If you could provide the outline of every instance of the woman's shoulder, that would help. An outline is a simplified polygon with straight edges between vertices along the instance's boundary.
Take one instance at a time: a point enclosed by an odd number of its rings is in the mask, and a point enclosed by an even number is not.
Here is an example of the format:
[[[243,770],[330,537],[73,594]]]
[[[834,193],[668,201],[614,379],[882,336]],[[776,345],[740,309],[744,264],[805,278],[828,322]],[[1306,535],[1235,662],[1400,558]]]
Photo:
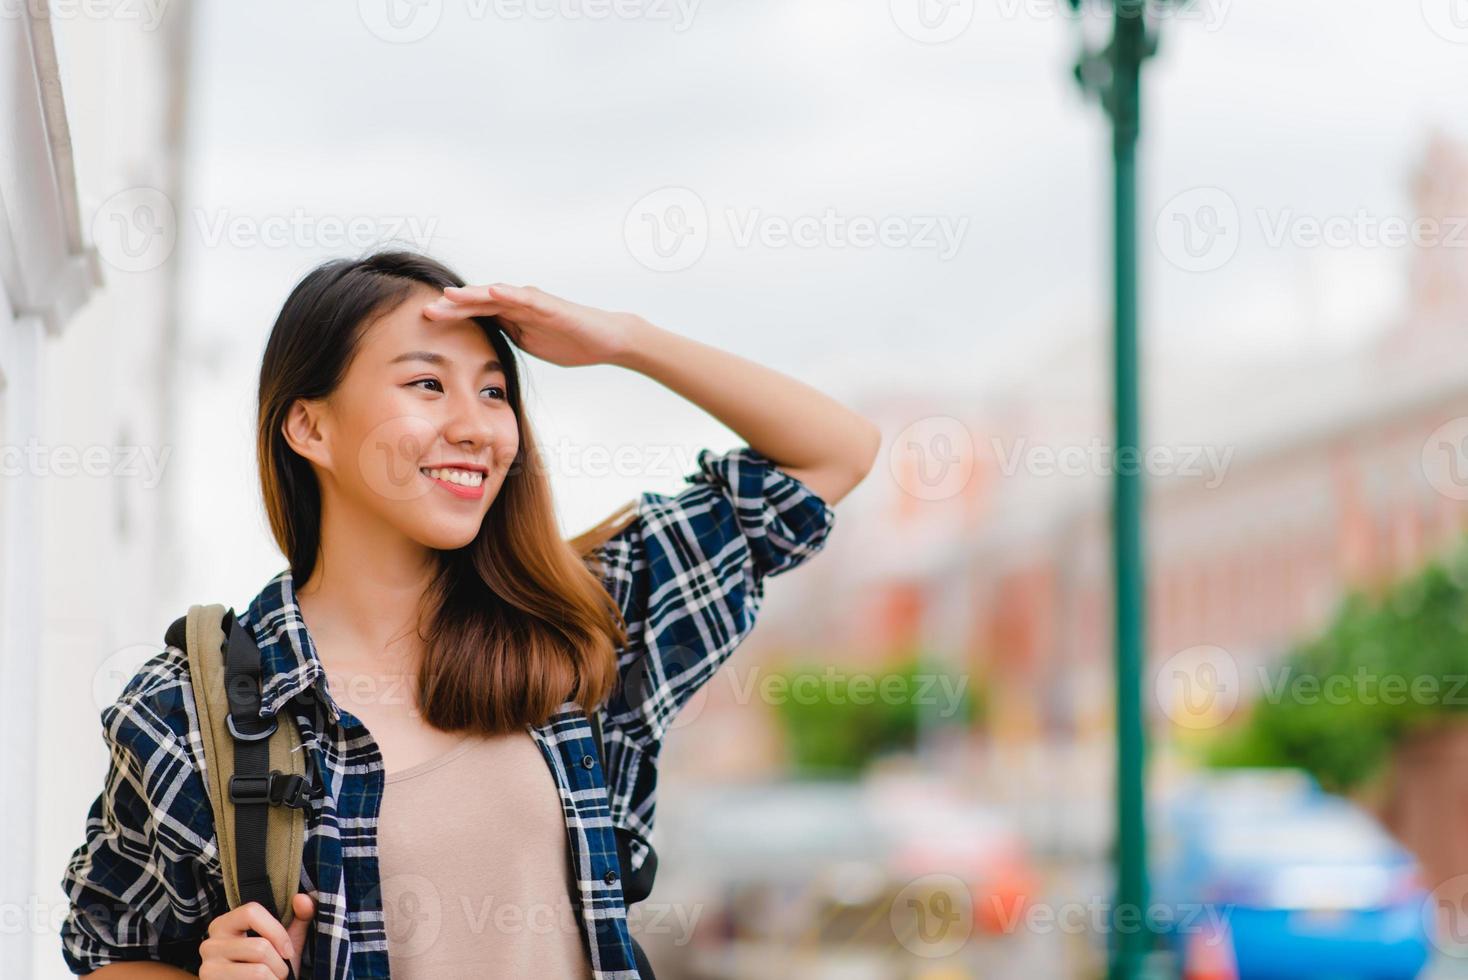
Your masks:
[[[204,779],[202,741],[196,729],[196,716],[186,651],[168,645],[140,665],[113,702],[101,711],[103,734],[111,753],[114,770],[121,770],[132,789],[135,810],[129,818],[141,821],[150,812],[160,828],[168,828],[159,841],[171,858],[192,857],[213,868],[217,861],[212,808]]]
[[[187,654],[177,647],[167,646],[141,664],[112,703],[102,710],[102,722],[109,735],[133,733],[149,736],[155,743],[171,739],[185,746],[190,740],[194,707]]]
[[[127,766],[150,797],[161,803],[171,800],[195,814],[187,822],[199,824],[199,830],[212,829],[212,814],[208,804],[204,776],[203,743],[197,729],[197,716],[186,651],[170,645],[141,664],[115,699],[101,713],[103,734],[116,763]],[[209,821],[194,819],[208,813]]]

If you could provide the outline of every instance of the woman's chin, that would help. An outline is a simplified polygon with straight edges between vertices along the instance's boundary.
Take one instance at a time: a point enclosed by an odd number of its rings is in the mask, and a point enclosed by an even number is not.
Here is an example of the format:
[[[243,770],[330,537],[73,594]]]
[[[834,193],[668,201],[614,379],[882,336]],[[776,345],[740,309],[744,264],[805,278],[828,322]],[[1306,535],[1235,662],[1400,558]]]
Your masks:
[[[465,547],[474,541],[480,529],[478,524],[467,525],[462,522],[450,522],[446,521],[417,529],[410,535],[426,547],[442,551],[456,550]]]

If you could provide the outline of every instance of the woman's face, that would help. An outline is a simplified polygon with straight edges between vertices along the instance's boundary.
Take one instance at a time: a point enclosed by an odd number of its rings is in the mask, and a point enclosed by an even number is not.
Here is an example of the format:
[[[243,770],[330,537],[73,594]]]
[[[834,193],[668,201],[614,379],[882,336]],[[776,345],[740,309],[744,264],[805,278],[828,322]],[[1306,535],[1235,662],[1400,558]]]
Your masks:
[[[298,402],[285,424],[295,449],[317,464],[328,509],[334,495],[345,512],[365,520],[379,520],[425,547],[450,551],[473,541],[520,447],[516,415],[508,401],[507,377],[498,362],[498,354],[482,328],[471,319],[431,320],[422,317],[422,307],[442,294],[429,286],[416,286],[407,299],[368,327],[339,387],[319,403]]]

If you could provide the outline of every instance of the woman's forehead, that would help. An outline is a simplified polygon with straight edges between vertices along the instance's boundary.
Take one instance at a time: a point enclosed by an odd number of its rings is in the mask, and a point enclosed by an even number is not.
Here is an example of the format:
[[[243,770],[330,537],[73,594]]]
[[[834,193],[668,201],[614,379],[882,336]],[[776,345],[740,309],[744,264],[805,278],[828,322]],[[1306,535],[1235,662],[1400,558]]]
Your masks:
[[[492,359],[498,360],[498,352],[483,327],[473,319],[432,320],[423,315],[423,307],[441,294],[429,286],[419,286],[398,305],[377,318],[367,329],[362,339],[362,347],[379,355],[378,361],[391,361],[408,351],[436,351],[455,360],[468,359],[477,364]]]

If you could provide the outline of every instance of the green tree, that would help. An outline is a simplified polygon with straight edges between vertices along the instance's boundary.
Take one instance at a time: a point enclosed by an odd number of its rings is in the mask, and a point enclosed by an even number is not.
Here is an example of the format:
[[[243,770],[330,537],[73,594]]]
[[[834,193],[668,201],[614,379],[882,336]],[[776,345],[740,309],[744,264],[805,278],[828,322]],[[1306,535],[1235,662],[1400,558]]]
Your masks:
[[[1459,547],[1450,557],[1430,564],[1375,599],[1355,593],[1345,601],[1325,632],[1294,647],[1256,700],[1246,722],[1212,744],[1207,759],[1213,765],[1297,766],[1311,772],[1326,788],[1345,793],[1378,775],[1401,738],[1422,728],[1451,722],[1468,710],[1468,548]]]
[[[858,775],[872,760],[886,753],[915,750],[923,726],[973,725],[982,712],[982,698],[974,689],[971,675],[956,675],[935,665],[936,661],[918,654],[893,659],[873,669],[836,668],[826,664],[796,664],[781,673],[783,693],[774,703],[794,769],[807,776],[849,778]]]

